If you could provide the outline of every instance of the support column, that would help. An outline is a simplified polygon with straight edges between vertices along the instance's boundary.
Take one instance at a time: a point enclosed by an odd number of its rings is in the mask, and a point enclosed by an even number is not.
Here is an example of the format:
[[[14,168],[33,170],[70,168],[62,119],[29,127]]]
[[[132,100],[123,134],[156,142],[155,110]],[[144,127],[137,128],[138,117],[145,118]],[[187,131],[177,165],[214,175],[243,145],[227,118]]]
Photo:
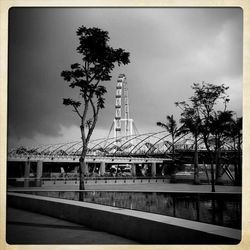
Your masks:
[[[24,187],[29,187],[29,183],[30,171],[30,164],[31,164],[29,160],[28,159],[25,163],[24,179]]]
[[[154,161],[151,165],[151,176],[154,177],[156,176],[156,164]]]
[[[43,161],[39,160],[37,163],[36,178],[36,186],[39,187],[41,186],[41,179],[43,172]]]
[[[101,162],[100,165],[100,170],[99,171],[101,176],[103,176],[105,172],[105,162]]]
[[[132,176],[136,176],[136,164],[134,163],[132,164],[131,165]]]
[[[147,176],[148,174],[148,163],[142,163],[142,171],[141,171],[143,176]]]
[[[85,176],[89,176],[89,167],[88,163],[85,162],[84,173]]]

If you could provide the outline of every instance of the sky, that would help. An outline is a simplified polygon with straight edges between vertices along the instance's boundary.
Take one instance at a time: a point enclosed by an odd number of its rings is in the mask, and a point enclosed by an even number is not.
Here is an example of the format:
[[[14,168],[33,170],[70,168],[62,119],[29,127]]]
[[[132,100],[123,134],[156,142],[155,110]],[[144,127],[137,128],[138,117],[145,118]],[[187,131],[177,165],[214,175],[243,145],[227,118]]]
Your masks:
[[[101,112],[92,139],[107,137],[115,115],[115,91],[118,75],[124,73],[127,79],[130,110],[130,115],[140,133],[159,131],[156,122],[166,120],[166,116],[173,114],[177,121],[180,116],[180,110],[173,104],[177,101],[187,100],[193,93],[190,85],[204,81],[218,85],[223,84],[229,87],[227,92],[230,98],[229,109],[234,111],[238,117],[242,116],[242,110],[243,30],[242,23],[243,13],[240,8],[18,8],[10,8],[9,15],[8,84],[8,146],[15,146],[21,145],[26,146],[76,141],[80,141],[79,119],[70,109],[62,104],[62,98],[77,97],[77,93],[70,88],[60,75],[63,70],[67,70],[72,63],[80,62],[81,58],[76,49],[78,42],[76,31],[80,26],[97,27],[109,32],[111,46],[124,49],[130,53],[130,64],[113,69],[111,81],[104,83],[108,91],[105,96],[105,108]]]

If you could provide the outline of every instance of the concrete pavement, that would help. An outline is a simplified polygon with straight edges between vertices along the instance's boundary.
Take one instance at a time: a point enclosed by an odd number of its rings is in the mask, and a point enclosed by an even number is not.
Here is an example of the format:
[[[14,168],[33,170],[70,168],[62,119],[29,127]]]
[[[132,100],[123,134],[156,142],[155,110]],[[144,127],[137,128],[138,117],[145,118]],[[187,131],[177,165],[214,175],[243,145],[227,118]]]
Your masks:
[[[13,208],[7,208],[6,240],[8,244],[138,244],[137,242],[115,235],[100,231],[94,230],[88,227],[74,223],[59,219],[48,216]]]

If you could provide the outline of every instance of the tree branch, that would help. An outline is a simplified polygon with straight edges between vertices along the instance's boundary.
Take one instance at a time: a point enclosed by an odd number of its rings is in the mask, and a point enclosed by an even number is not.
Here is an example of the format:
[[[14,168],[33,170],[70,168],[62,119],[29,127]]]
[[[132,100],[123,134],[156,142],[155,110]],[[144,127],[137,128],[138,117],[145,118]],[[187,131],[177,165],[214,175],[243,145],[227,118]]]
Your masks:
[[[84,122],[86,119],[88,108],[88,101],[85,97],[84,99],[84,108],[82,118],[82,125],[84,125]]]
[[[90,126],[87,136],[86,140],[87,142],[89,141],[94,129],[97,122],[99,110],[98,106],[97,109],[94,113],[93,111],[93,122]]]
[[[96,115],[96,109],[94,104],[92,98],[89,98],[90,103],[92,107],[93,113],[93,119]]]
[[[72,107],[73,106],[75,111],[81,119],[83,118],[79,112],[79,111],[75,105],[73,103]]]

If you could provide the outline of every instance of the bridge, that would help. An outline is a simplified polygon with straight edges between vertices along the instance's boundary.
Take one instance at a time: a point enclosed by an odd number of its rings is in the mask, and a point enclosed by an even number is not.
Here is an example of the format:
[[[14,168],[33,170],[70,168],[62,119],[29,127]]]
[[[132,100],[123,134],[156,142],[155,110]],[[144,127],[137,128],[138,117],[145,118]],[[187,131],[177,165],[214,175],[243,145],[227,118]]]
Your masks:
[[[171,162],[173,157],[172,150],[173,145],[169,142],[170,134],[164,131],[138,135],[126,136],[118,138],[113,138],[93,140],[89,144],[87,156],[85,160],[87,164],[86,175],[93,172],[97,169],[100,176],[104,176],[106,172],[111,166],[116,165],[130,166],[132,171],[132,175],[137,176],[138,169],[147,168],[152,177],[156,176],[162,169],[163,164],[167,164]],[[67,172],[71,172],[78,166],[82,147],[82,143],[78,141],[75,142],[45,145],[29,148],[19,147],[9,150],[8,157],[8,177],[15,177],[18,175],[10,173],[22,171],[25,178],[29,178],[32,167],[36,178],[41,178],[44,172],[60,172],[61,167],[68,167]],[[175,158],[178,162],[189,164],[193,163],[194,147],[194,143],[191,136],[189,134],[178,137],[174,143],[175,150]],[[202,142],[200,140],[199,147],[200,162],[205,162],[207,152]],[[234,153],[229,143],[223,149],[222,154],[230,154],[232,158]],[[119,146],[117,143],[119,140]]]

